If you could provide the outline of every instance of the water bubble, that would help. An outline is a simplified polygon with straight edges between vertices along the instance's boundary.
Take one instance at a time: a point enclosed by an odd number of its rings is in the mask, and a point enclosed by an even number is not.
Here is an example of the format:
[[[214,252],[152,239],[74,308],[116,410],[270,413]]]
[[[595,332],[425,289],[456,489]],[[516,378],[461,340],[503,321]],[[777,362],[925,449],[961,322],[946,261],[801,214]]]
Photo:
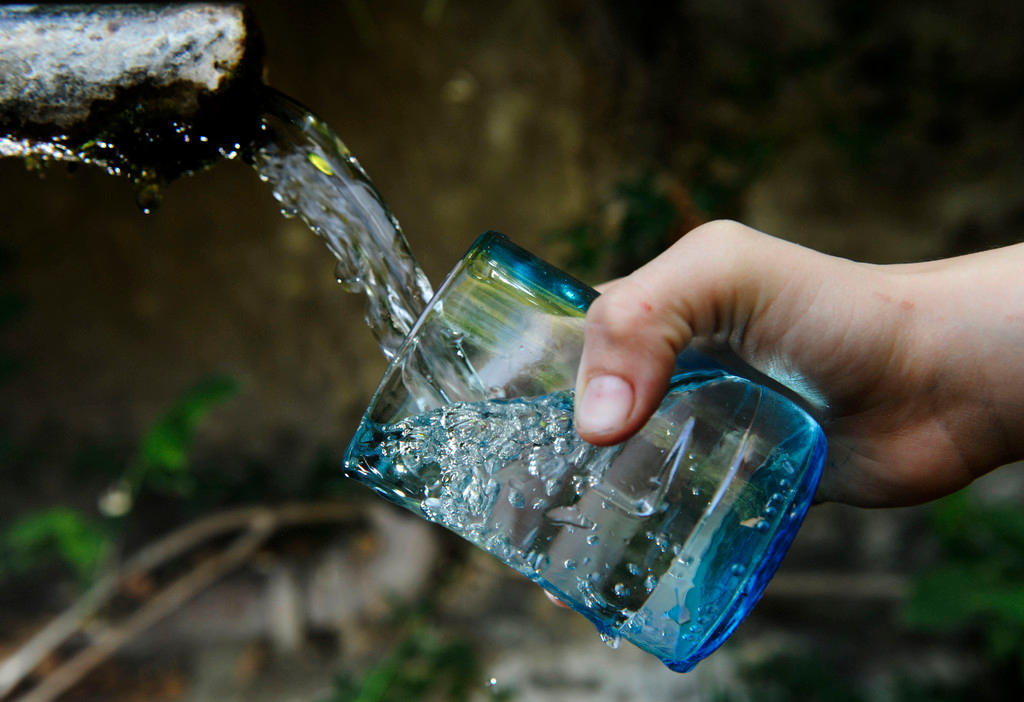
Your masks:
[[[636,576],[640,574],[641,568],[635,563],[629,563],[627,566],[627,572],[631,575]]]
[[[532,558],[527,559],[533,572],[538,573],[546,571],[550,563],[549,556],[543,552],[537,551]]]
[[[647,591],[652,591],[655,587],[657,583],[657,579],[654,575],[649,575],[644,581],[644,586]]]
[[[556,478],[552,478],[545,481],[545,494],[550,497],[555,496],[559,492],[560,488],[559,482]]]
[[[630,593],[630,589],[622,583],[616,583],[613,589],[614,594],[619,597],[625,597]]]
[[[492,688],[496,687],[498,682],[496,678],[494,677],[490,677],[486,683],[487,688]]]
[[[437,521],[444,515],[444,506],[441,500],[437,498],[427,498],[420,503],[420,507],[427,518],[433,521]]]
[[[730,567],[730,573],[735,576],[742,576],[746,571],[746,567],[741,564],[735,564]]]
[[[622,638],[617,634],[601,632],[600,635],[602,641],[611,649],[618,649]]]

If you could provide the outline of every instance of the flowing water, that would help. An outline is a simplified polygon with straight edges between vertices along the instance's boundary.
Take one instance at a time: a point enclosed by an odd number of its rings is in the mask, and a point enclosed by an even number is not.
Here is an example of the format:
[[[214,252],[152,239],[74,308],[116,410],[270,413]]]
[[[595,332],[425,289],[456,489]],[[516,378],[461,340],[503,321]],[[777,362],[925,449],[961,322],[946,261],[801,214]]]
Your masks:
[[[363,292],[367,298],[366,321],[387,358],[392,358],[432,295],[430,283],[412,256],[397,220],[388,208],[360,164],[343,143],[328,127],[311,113],[282,95],[271,92],[261,126],[262,135],[251,156],[252,164],[260,178],[270,185],[286,216],[297,216],[324,241],[337,261],[336,272],[338,282],[351,292]]]
[[[135,184],[138,205],[147,215],[159,205],[162,183],[221,158],[233,159],[241,156],[252,165],[260,179],[268,183],[286,216],[297,216],[324,241],[336,260],[336,280],[350,291],[367,295],[366,321],[386,357],[391,359],[432,295],[430,283],[412,256],[399,225],[355,157],[321,120],[297,103],[267,87],[254,102],[261,105],[261,114],[237,127],[231,139],[218,131],[204,131],[203,125],[187,121],[170,121],[158,130],[114,137],[95,137],[82,142],[61,133],[42,140],[0,133],[0,157],[22,157],[31,169],[44,162],[84,163],[104,169],[112,175],[129,177]]]

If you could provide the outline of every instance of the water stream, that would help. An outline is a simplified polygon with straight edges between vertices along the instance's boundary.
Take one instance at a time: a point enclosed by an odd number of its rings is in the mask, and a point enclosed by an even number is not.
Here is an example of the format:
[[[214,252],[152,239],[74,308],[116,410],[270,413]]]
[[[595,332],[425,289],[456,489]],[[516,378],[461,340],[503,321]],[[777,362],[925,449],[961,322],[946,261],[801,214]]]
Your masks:
[[[433,294],[429,281],[412,256],[399,224],[358,162],[341,140],[326,125],[307,110],[279,93],[269,91],[266,111],[262,117],[260,142],[252,152],[250,160],[260,178],[270,185],[286,216],[297,216],[324,241],[337,261],[336,272],[338,282],[351,292],[362,292],[367,296],[366,321],[386,357],[391,359]]]
[[[211,121],[172,120],[157,130],[145,130],[118,137],[98,135],[86,140],[62,133],[39,139],[0,133],[0,157],[23,158],[31,169],[44,162],[83,163],[106,170],[111,175],[127,177],[135,183],[139,209],[148,214],[159,205],[161,187],[171,178],[223,158],[243,157],[270,186],[285,215],[298,217],[323,240],[336,259],[336,280],[350,291],[367,295],[366,321],[386,357],[390,360],[433,294],[430,283],[412,256],[399,225],[355,157],[326,125],[302,106],[267,86],[252,101],[260,106],[259,113],[230,126]],[[171,169],[159,159],[173,160]]]

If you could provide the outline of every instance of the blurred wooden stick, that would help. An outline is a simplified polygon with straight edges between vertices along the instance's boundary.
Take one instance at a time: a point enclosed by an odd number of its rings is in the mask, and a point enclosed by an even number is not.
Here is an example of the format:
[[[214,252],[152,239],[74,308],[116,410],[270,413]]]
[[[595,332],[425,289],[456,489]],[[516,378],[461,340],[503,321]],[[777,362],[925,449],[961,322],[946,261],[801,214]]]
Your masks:
[[[159,592],[129,618],[107,630],[92,644],[56,669],[18,702],[41,702],[54,699],[68,689],[126,642],[244,562],[278,529],[292,525],[342,521],[354,518],[360,512],[349,504],[324,502],[290,504],[277,507],[249,507],[230,510],[201,519],[173,532],[141,550],[118,571],[103,577],[85,594],[47,625],[0,665],[0,698],[4,698],[38,666],[40,662],[60,646],[116,595],[125,582],[148,572],[216,536],[243,529],[243,534],[217,555],[204,561]]]

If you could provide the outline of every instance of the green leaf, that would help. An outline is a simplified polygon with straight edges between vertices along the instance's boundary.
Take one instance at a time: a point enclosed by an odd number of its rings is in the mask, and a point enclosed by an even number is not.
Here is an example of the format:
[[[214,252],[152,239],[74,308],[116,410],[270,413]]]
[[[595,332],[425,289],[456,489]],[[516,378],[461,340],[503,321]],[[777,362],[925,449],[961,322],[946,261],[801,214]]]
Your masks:
[[[106,530],[76,510],[62,507],[55,507],[30,514],[20,519],[4,530],[0,538],[0,553],[4,554],[0,566],[0,574],[23,575],[48,562],[56,560],[64,563],[72,569],[82,583],[92,578],[110,547],[110,537]]]
[[[193,484],[191,476],[187,472],[189,454],[196,429],[215,407],[237,394],[239,384],[228,376],[213,376],[202,381],[179,397],[172,407],[146,432],[141,441],[137,457],[132,469],[129,482],[137,489],[145,487],[161,492],[184,494],[191,491]]]

